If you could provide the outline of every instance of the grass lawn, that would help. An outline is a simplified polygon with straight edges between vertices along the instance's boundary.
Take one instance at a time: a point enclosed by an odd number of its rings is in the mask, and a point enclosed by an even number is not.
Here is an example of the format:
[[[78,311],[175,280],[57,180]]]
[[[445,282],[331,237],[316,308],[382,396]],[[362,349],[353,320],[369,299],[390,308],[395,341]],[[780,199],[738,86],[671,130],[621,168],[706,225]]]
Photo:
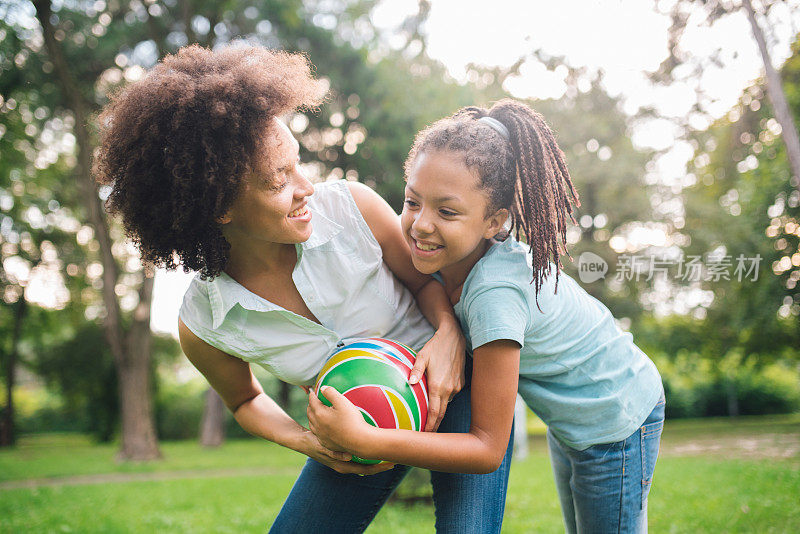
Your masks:
[[[300,455],[272,444],[251,440],[230,441],[217,450],[204,450],[193,442],[162,443],[163,461],[144,464],[116,463],[114,445],[93,445],[82,436],[64,435],[25,436],[15,450],[0,451],[0,532],[263,532],[277,513],[304,459]],[[800,532],[800,416],[793,416],[668,422],[650,501],[650,532],[777,532]],[[532,437],[529,457],[513,465],[503,530],[508,533],[563,532],[558,503],[544,441],[540,435]],[[429,505],[392,503],[384,508],[368,530],[369,534],[433,532],[433,510]]]

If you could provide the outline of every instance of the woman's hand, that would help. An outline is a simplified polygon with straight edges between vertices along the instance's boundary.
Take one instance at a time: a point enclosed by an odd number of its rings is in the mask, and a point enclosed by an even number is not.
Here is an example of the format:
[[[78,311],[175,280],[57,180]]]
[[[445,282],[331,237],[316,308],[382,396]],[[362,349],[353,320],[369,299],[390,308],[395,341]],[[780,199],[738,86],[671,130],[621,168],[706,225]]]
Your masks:
[[[436,431],[444,415],[449,402],[464,386],[464,370],[466,354],[466,344],[465,339],[456,321],[443,321],[432,337],[417,354],[417,358],[409,380],[410,383],[416,383],[427,371],[428,409],[427,421],[424,431]]]
[[[348,452],[334,450],[325,446],[313,431],[307,432],[308,446],[305,452],[307,456],[328,467],[340,473],[347,474],[370,475],[379,473],[393,468],[395,464],[389,463],[384,463],[373,465],[367,465],[351,462],[352,454]]]

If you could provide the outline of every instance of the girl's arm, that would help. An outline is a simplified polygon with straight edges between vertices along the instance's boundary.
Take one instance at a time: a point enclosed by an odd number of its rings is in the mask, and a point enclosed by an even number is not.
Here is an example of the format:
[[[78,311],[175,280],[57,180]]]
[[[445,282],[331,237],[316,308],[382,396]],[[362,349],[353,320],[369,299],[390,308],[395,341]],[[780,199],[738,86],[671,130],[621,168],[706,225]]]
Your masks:
[[[471,391],[471,423],[469,433],[436,433],[376,428],[366,423],[357,408],[333,388],[325,388],[323,392],[332,403],[332,407],[327,407],[311,393],[309,400],[308,415],[311,429],[326,446],[346,450],[362,458],[377,459],[446,472],[485,473],[495,471],[502,462],[510,437],[518,382],[520,347],[515,341],[497,340],[475,349]]]
[[[429,409],[425,431],[435,431],[444,415],[447,403],[464,386],[465,341],[449,300],[441,284],[432,278],[417,271],[413,266],[408,246],[402,232],[398,216],[388,204],[374,191],[367,186],[356,182],[348,182],[349,189],[361,213],[381,247],[384,261],[393,273],[413,294],[423,314],[436,330],[434,335],[419,352],[412,374],[418,381],[426,370],[429,399]]]
[[[179,320],[179,335],[181,346],[188,359],[205,377],[220,396],[239,424],[249,433],[284,446],[304,454],[341,473],[371,474],[386,470],[392,465],[383,465],[377,470],[349,462],[351,454],[334,451],[322,445],[314,434],[297,423],[287,414],[265,393],[246,362],[225,353],[209,345],[189,330],[183,322]]]

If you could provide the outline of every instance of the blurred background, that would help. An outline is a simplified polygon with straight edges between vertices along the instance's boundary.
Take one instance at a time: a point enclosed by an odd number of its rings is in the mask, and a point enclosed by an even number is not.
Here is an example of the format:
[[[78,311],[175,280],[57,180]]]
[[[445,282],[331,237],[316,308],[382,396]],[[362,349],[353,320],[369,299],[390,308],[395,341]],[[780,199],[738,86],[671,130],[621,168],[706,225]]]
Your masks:
[[[172,464],[176,457],[199,455],[189,444],[210,448],[239,447],[245,436],[200,375],[185,360],[176,341],[177,310],[192,273],[157,271],[142,267],[136,251],[102,207],[108,191],[97,187],[90,175],[98,112],[113,91],[139,78],[162,57],[191,42],[212,48],[239,42],[306,53],[330,88],[330,99],[319,111],[286,118],[300,142],[305,171],[317,180],[356,179],[377,190],[399,212],[402,202],[402,164],[417,130],[465,105],[488,105],[506,96],[522,99],[544,115],[557,134],[582,202],[569,236],[571,259],[564,257],[564,269],[607,306],[661,370],[667,393],[667,418],[676,425],[672,451],[699,451],[705,463],[674,466],[674,478],[700,469],[722,450],[736,459],[755,453],[763,464],[778,462],[786,486],[770,495],[777,499],[800,492],[800,178],[800,151],[796,123],[800,118],[800,2],[793,0],[609,0],[521,1],[391,0],[0,0],[0,494],[5,493],[11,525],[92,530],[90,526],[31,498],[32,480],[117,471],[173,472],[194,468],[234,469],[223,463]],[[259,373],[264,388],[300,421],[304,420],[304,393]],[[748,523],[754,504],[722,500],[719,506],[732,531]],[[166,512],[146,525],[203,530],[210,525]],[[537,470],[548,469],[539,424],[532,414],[528,424]],[[512,485],[507,523],[526,531],[525,504]],[[800,524],[795,502],[778,513],[778,529]],[[390,510],[379,517],[396,532],[407,521]],[[708,429],[731,438],[722,449],[708,441]],[[424,489],[410,489],[408,500],[428,507]],[[273,517],[286,491],[265,512],[260,528]],[[558,530],[557,504],[551,486],[549,511]],[[278,457],[275,465],[299,465],[297,458]],[[765,508],[763,517],[775,525],[776,510]],[[703,530],[701,524],[688,522],[685,531]],[[259,456],[228,452],[219,458]],[[84,453],[87,462],[65,467]],[[89,458],[106,458],[94,469]]]

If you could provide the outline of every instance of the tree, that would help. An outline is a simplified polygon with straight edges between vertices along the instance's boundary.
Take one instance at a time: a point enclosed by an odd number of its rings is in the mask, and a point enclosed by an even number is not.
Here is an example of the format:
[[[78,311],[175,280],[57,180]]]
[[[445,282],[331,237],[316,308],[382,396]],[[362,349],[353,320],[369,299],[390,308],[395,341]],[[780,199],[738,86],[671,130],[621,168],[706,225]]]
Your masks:
[[[746,89],[735,108],[705,131],[695,133],[692,138],[697,151],[689,166],[696,184],[684,190],[685,226],[682,231],[692,238],[685,248],[686,254],[711,258],[711,263],[727,259],[732,268],[728,277],[704,277],[697,288],[713,292],[713,302],[702,310],[703,337],[692,341],[693,349],[717,361],[736,352],[745,360],[767,361],[785,358],[797,360],[800,334],[797,318],[800,313],[800,292],[797,287],[800,270],[800,193],[797,189],[798,177],[792,177],[786,147],[778,141],[779,128],[766,97],[765,81]],[[797,96],[800,85],[800,42],[795,42],[792,56],[782,68],[785,94],[792,95],[791,108],[795,116],[800,116],[800,100]],[[735,386],[728,380],[729,414],[738,414]],[[736,273],[740,258],[745,259],[748,270],[758,258],[756,271],[745,276]]]
[[[0,118],[0,259],[0,341],[0,358],[6,401],[0,424],[0,445],[12,445],[14,441],[14,388],[16,371],[20,364],[27,365],[20,348],[22,342],[32,336],[43,340],[54,337],[42,331],[40,308],[61,310],[68,324],[84,313],[80,295],[90,282],[82,274],[77,265],[85,263],[87,250],[75,239],[82,228],[69,206],[74,192],[61,177],[71,165],[73,138],[67,130],[64,118],[55,113],[49,102],[54,88],[41,81],[42,69],[29,73],[30,37],[21,37],[3,16],[0,26]]]
[[[122,427],[122,435],[120,456],[125,459],[146,460],[160,457],[152,414],[149,373],[151,336],[149,324],[153,281],[152,274],[140,269],[141,281],[138,290],[138,300],[129,329],[124,327],[120,304],[116,293],[121,276],[118,263],[112,252],[113,239],[96,186],[91,176],[92,137],[89,129],[91,114],[96,107],[96,99],[92,98],[93,88],[79,85],[81,81],[94,82],[99,76],[83,77],[75,61],[78,57],[67,57],[68,49],[62,42],[66,32],[57,26],[61,19],[53,12],[50,0],[35,0],[35,16],[39,22],[46,56],[52,66],[53,77],[61,92],[59,106],[70,113],[74,120],[74,133],[77,140],[77,158],[74,173],[79,185],[85,216],[98,241],[103,273],[102,291],[105,316],[104,320],[106,339],[114,358],[118,374]],[[66,17],[64,21],[86,25],[92,18],[76,11],[73,19]],[[103,59],[97,53],[88,68],[102,69]],[[105,34],[104,29],[94,28],[92,34]],[[104,65],[114,64],[109,56]]]
[[[766,79],[765,86],[777,120],[782,128],[782,136],[786,148],[789,164],[794,176],[800,177],[800,141],[794,119],[790,110],[779,73],[773,67],[764,34],[756,18],[756,13],[750,0],[743,0],[742,6],[746,14],[756,41],[765,67]],[[800,185],[796,188],[800,191]]]
[[[669,32],[670,38],[670,48],[669,55],[652,78],[663,83],[670,83],[675,80],[675,73],[679,66],[696,61],[691,55],[681,49],[680,42],[691,16],[701,12],[705,14],[705,25],[712,26],[724,18],[742,13],[746,16],[763,62],[766,74],[765,87],[776,119],[781,126],[781,135],[786,148],[790,167],[794,176],[800,177],[800,143],[795,122],[789,107],[780,76],[773,66],[767,44],[764,30],[758,21],[759,16],[766,18],[776,6],[787,7],[796,3],[785,0],[763,0],[763,13],[757,13],[750,0],[742,0],[741,6],[737,5],[729,0],[679,0],[673,4],[669,12],[672,22]],[[721,51],[718,49],[709,59],[711,63],[722,64]],[[694,64],[689,75],[699,77],[702,72],[702,64]]]
[[[202,446],[210,448],[220,446],[225,440],[224,425],[225,407],[221,398],[212,388],[208,388],[205,394],[203,416],[202,416],[200,432],[200,442]]]

